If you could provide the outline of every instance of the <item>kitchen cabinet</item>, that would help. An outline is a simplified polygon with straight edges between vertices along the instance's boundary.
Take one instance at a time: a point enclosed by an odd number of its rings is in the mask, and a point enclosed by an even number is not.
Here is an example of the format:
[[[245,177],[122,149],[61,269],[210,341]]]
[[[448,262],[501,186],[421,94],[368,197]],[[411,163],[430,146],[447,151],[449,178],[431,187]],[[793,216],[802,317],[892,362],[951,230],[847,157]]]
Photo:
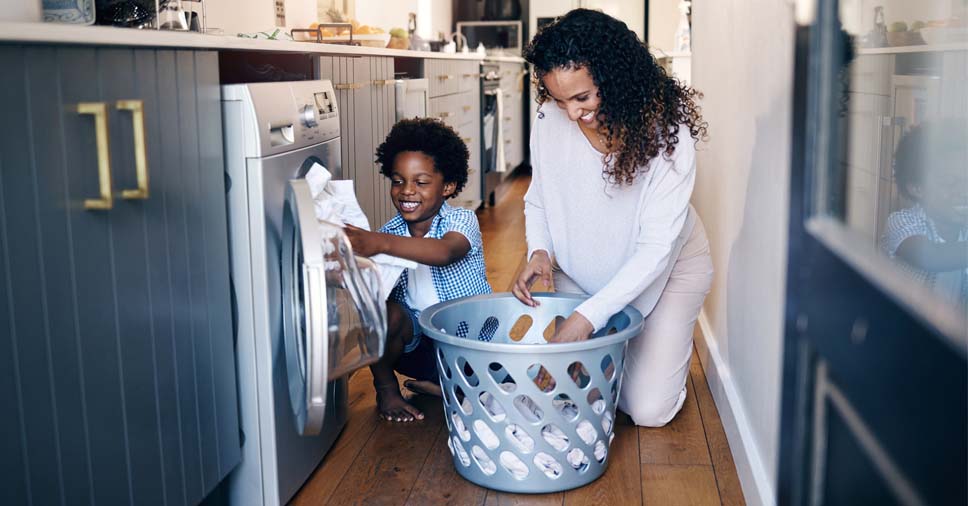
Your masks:
[[[428,80],[429,90],[429,115],[440,120],[455,130],[468,147],[469,155],[469,171],[468,180],[463,190],[454,200],[454,204],[473,209],[478,208],[482,201],[481,159],[480,62],[473,60],[426,59],[424,63],[424,74]]]
[[[394,123],[395,107],[393,61],[392,57],[347,56],[321,56],[318,61],[318,78],[332,80],[337,95],[341,137],[341,152],[343,172],[340,178],[353,180],[359,203],[369,219],[371,228],[376,230],[397,213],[389,197],[389,179],[380,173],[380,167],[374,162],[376,148],[384,141]]]
[[[4,97],[4,124],[0,142],[0,344],[0,404],[7,410],[0,420],[0,467],[6,504],[195,504],[202,500],[241,459],[229,270],[217,55],[210,51],[15,45],[1,45],[0,50],[0,96]]]
[[[525,162],[525,144],[529,136],[525,133],[524,118],[524,107],[525,79],[527,79],[527,73],[524,62],[500,62],[500,87],[502,95],[503,107],[501,115],[505,160],[505,171],[510,172]]]

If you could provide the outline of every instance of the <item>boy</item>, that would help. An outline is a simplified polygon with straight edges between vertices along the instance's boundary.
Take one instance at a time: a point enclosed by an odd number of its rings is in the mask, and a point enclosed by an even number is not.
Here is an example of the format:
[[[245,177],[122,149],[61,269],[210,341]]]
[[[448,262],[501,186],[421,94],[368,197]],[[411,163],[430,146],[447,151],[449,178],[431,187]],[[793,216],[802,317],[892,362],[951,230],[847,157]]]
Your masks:
[[[382,174],[391,180],[390,197],[399,213],[375,233],[347,225],[346,232],[357,255],[368,256],[383,253],[415,261],[419,264],[417,268],[403,271],[387,302],[388,328],[384,357],[371,367],[380,417],[389,421],[407,422],[423,418],[423,413],[403,399],[393,370],[417,379],[408,388],[425,390],[440,395],[433,342],[422,335],[418,320],[421,311],[435,303],[461,297],[489,293],[491,288],[486,279],[481,233],[476,216],[472,211],[447,205],[445,201],[460,192],[468,178],[468,150],[457,134],[449,127],[433,119],[414,119],[397,122],[376,152]]]
[[[963,118],[938,120],[917,125],[900,140],[895,157],[895,177],[899,192],[914,204],[910,207],[893,212],[888,218],[881,246],[890,257],[903,261],[914,276],[956,307],[968,308],[968,207],[968,148],[965,141],[968,131]]]

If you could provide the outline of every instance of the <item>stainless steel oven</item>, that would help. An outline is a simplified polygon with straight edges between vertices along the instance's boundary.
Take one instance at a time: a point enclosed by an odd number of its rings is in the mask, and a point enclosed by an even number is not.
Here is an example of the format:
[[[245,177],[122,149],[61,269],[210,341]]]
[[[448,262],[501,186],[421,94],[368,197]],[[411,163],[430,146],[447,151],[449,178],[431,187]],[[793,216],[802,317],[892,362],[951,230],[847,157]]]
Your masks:
[[[503,164],[501,149],[503,145],[501,141],[503,137],[500,106],[500,73],[498,64],[484,62],[481,66],[481,109],[482,161],[481,170],[484,188],[483,197],[487,205],[495,205],[495,189],[502,180],[502,176],[498,170]]]

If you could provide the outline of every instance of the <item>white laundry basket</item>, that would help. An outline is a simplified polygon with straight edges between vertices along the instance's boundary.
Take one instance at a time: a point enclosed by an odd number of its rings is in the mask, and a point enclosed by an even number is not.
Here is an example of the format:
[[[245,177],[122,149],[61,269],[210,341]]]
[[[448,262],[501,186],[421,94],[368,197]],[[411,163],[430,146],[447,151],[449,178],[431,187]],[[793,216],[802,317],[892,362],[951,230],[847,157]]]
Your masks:
[[[524,305],[507,292],[447,301],[427,308],[419,318],[424,334],[435,340],[438,371],[443,392],[445,418],[449,431],[448,443],[459,475],[486,488],[518,493],[548,493],[580,487],[598,478],[607,468],[610,442],[614,436],[615,410],[620,389],[627,341],[641,331],[643,318],[640,312],[630,306],[612,317],[606,326],[589,340],[570,343],[548,343],[545,337],[586,298],[570,294],[533,294],[540,305],[534,309]]]

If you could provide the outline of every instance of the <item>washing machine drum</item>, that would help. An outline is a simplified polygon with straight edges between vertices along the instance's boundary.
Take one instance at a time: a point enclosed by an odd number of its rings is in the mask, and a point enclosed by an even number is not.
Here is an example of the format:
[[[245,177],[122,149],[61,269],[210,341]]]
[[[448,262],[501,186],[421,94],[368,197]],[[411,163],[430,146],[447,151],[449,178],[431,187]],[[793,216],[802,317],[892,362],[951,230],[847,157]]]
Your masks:
[[[283,248],[282,261],[284,341],[290,396],[298,432],[303,435],[315,435],[320,432],[326,410],[327,383],[376,361],[383,355],[386,336],[386,307],[380,296],[378,271],[369,259],[354,256],[350,243],[340,226],[316,219],[312,197],[306,180],[289,181],[283,219]]]

